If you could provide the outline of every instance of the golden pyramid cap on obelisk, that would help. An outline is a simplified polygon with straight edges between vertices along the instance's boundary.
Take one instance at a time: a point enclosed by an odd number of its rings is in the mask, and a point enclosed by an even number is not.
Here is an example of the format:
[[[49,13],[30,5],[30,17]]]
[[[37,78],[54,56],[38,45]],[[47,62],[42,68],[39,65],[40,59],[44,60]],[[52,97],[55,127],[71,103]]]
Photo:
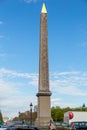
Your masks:
[[[47,9],[46,8],[45,3],[43,3],[42,8],[41,14],[42,13],[47,13]]]

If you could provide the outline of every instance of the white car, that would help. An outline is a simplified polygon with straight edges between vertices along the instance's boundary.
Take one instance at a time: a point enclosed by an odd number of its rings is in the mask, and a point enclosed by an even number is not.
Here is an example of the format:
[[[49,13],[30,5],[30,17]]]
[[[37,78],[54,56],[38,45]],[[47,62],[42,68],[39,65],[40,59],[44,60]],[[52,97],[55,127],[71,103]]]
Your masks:
[[[6,125],[1,125],[0,128],[0,130],[6,130],[7,129]]]

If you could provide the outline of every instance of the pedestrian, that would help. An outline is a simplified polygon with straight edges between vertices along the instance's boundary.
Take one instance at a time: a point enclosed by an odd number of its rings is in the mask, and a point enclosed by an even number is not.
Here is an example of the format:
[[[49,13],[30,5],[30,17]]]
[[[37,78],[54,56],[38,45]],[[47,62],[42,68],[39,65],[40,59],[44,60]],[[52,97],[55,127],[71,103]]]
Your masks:
[[[56,128],[51,119],[50,122],[49,129],[51,130],[55,130]]]

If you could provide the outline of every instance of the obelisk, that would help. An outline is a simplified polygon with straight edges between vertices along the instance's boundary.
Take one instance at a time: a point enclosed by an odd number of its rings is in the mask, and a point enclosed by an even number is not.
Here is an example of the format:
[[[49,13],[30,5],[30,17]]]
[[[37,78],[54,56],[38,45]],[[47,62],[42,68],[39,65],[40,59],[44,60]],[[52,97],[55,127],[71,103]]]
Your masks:
[[[39,87],[37,95],[38,101],[38,105],[37,120],[40,126],[40,124],[48,123],[51,119],[51,108],[50,99],[51,93],[49,89],[49,72],[48,57],[48,36],[47,21],[47,12],[45,4],[43,4],[40,18],[40,52],[39,67]]]

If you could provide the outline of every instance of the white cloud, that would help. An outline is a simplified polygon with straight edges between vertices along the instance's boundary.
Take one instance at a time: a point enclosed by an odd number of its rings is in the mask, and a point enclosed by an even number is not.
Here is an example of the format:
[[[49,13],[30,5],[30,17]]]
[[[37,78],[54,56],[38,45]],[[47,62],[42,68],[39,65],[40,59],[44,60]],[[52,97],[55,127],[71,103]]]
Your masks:
[[[2,58],[6,57],[7,54],[5,53],[0,53],[0,58]]]
[[[31,87],[30,83],[28,86],[29,79],[31,81],[29,82],[36,80],[37,76],[38,78],[37,74],[36,74],[20,73],[2,68],[0,70],[0,109],[1,109],[4,116],[6,115],[6,116],[10,115],[8,116],[15,116],[13,115],[19,112],[17,111],[21,111],[25,110],[26,111],[29,106],[29,102],[33,101],[33,104],[36,104],[36,97],[34,94],[34,96],[30,94],[31,92],[30,88],[29,89],[28,88],[26,87],[30,87]],[[28,94],[27,93],[26,94],[27,89],[29,90],[28,91]],[[26,79],[26,82],[23,80]],[[28,95],[29,94],[31,96],[28,96]]]
[[[36,105],[37,99],[35,95],[36,95],[37,91],[36,90],[36,86],[38,89],[38,74],[30,73],[32,74],[26,73],[20,73],[12,70],[8,70],[4,68],[0,68],[0,108],[4,115],[14,116],[16,113],[17,115],[19,111],[25,111],[29,109],[29,103],[32,101],[34,105]],[[61,73],[55,72],[57,73],[50,73],[50,88],[52,92],[52,99],[51,104],[55,106],[67,106],[65,105],[72,106],[76,106],[76,103],[72,103],[67,101],[65,103],[63,95],[64,96],[69,96],[74,98],[77,97],[81,98],[82,97],[86,97],[87,95],[86,93],[87,89],[87,73],[85,72],[59,72]],[[32,94],[33,93],[35,94]]]
[[[86,92],[84,90],[84,94],[83,91],[77,88],[75,87],[77,86],[67,86],[65,87],[59,87],[59,89],[57,91],[63,94],[71,95],[76,96],[87,96]]]
[[[76,96],[85,96],[87,95],[85,89],[85,88],[87,85],[87,73],[85,72],[63,72],[59,73],[56,73],[52,74],[50,84],[52,91],[55,91],[59,93],[64,94]]]
[[[3,93],[5,97],[6,96],[9,94],[10,94],[14,93],[13,89],[14,85],[10,83],[5,83],[1,78],[0,81],[0,97],[3,96]],[[14,89],[15,89],[15,88],[14,87]],[[15,90],[15,92],[16,92],[16,91]]]
[[[37,74],[33,74],[32,72],[32,74],[26,73],[19,73],[15,71],[4,69],[6,68],[1,68],[0,70],[0,74],[4,75],[2,76],[7,75],[9,77],[15,77],[13,78],[17,77],[26,78],[36,79],[37,78]]]
[[[52,99],[52,102],[61,101],[61,99],[59,98],[54,98],[56,99]]]
[[[51,107],[59,107],[63,108],[68,107],[73,107],[71,108],[77,107],[77,103],[73,103],[68,101],[64,102],[66,101],[62,100],[62,98],[55,98],[51,99]]]
[[[85,42],[80,45],[83,47],[87,47],[87,43]]]
[[[0,107],[2,111],[2,112],[4,115],[5,116],[6,115],[11,117],[18,116],[18,113],[19,111],[22,112],[26,111],[30,109],[29,106],[29,105],[32,100],[32,104],[34,104],[35,106],[36,102],[36,97],[34,96],[19,96],[21,97],[14,95],[16,96],[10,97],[5,99],[4,101],[0,102]]]
[[[3,21],[0,21],[0,25],[3,24]]]
[[[0,39],[3,39],[5,37],[2,35],[0,35]]]
[[[38,1],[36,0],[24,0],[24,2],[29,3]]]
[[[25,2],[29,4],[32,3],[40,2],[44,0],[22,0]],[[43,1],[45,2],[46,0]]]

